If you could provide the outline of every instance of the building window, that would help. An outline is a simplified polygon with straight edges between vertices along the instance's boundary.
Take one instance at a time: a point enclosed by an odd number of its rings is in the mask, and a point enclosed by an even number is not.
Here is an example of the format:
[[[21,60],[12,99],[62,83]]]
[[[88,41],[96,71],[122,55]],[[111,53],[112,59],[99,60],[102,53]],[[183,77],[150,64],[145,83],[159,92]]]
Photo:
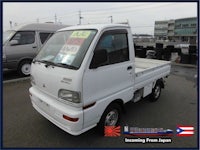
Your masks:
[[[196,27],[196,24],[191,24],[191,27]]]
[[[181,24],[178,24],[174,27],[178,28],[181,28]]]
[[[182,27],[185,28],[189,27],[189,25],[187,24],[183,24]]]

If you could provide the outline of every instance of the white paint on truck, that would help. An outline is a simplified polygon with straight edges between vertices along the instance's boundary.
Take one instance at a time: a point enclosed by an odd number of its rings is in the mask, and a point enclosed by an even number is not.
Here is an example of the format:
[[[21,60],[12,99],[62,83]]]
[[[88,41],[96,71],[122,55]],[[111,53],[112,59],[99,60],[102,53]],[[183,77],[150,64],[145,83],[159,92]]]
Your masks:
[[[120,115],[120,107],[124,104],[132,100],[136,102],[142,98],[150,94],[153,100],[158,99],[161,91],[160,88],[164,86],[164,82],[163,78],[169,75],[170,71],[170,62],[157,60],[135,58],[131,29],[127,25],[113,24],[102,24],[100,25],[86,25],[70,27],[60,30],[54,35],[48,41],[34,60],[31,67],[31,79],[32,87],[29,89],[31,101],[35,109],[41,114],[53,123],[65,131],[73,135],[78,135],[96,126],[97,125],[101,127],[105,125],[117,125]]]

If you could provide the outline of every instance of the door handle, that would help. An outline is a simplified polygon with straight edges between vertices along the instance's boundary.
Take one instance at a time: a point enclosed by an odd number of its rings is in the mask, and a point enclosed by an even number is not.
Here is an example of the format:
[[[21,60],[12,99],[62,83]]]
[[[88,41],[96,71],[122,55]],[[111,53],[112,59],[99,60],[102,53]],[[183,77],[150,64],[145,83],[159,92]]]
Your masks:
[[[127,69],[127,70],[131,70],[132,68],[132,66],[128,66]]]
[[[37,48],[37,46],[33,46],[32,48]]]

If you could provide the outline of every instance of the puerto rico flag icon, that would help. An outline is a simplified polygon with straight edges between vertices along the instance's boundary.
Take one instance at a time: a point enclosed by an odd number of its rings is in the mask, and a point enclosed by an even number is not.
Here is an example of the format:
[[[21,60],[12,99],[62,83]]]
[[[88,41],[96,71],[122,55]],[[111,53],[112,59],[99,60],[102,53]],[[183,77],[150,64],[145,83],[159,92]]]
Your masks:
[[[176,132],[177,130],[177,136],[192,136],[194,133],[194,127],[192,126],[177,126]]]

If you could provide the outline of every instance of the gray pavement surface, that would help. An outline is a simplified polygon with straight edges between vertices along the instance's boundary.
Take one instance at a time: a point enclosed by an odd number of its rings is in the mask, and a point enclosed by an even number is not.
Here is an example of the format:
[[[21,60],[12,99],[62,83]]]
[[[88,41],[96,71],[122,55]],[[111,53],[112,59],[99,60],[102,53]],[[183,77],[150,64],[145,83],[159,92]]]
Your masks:
[[[133,127],[148,128],[159,128],[172,129],[176,134],[176,125],[192,125],[195,129],[195,134],[190,137],[177,137],[175,133],[172,137],[172,143],[163,144],[153,143],[140,144],[134,143],[124,143],[125,136],[117,137],[105,137],[99,134],[96,128],[89,131],[78,136],[72,136],[62,130],[50,122],[42,116],[32,107],[28,90],[30,86],[30,81],[28,80],[18,82],[8,83],[3,85],[3,147],[15,148],[19,147],[24,148],[51,148],[49,147],[58,148],[193,148],[197,147],[197,110],[198,106],[197,93],[196,81],[193,77],[197,73],[196,69],[177,67],[172,67],[172,73],[166,80],[166,86],[164,90],[162,90],[161,96],[157,102],[148,102],[148,97],[136,103],[129,102],[125,105],[126,111],[122,116],[121,126],[128,125]]]
[[[187,67],[175,65],[171,65],[171,74],[180,76],[185,77],[187,80],[194,81],[196,84],[197,80],[197,68],[195,67]],[[195,77],[196,75],[196,79]]]

